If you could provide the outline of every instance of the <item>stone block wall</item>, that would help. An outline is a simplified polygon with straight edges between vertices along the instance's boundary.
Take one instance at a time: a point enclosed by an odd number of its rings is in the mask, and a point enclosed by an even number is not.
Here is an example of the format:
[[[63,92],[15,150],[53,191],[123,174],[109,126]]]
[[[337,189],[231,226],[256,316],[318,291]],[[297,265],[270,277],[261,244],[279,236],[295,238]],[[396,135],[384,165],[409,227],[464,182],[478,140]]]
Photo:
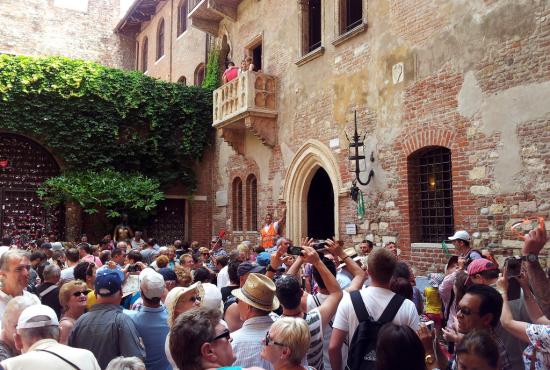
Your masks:
[[[135,44],[133,40],[124,37],[113,33],[114,28],[119,20],[120,12],[119,0],[103,0],[99,1],[75,0],[71,2],[55,0],[31,0],[27,1],[3,0],[0,9],[0,52],[19,55],[46,56],[59,55],[74,58],[89,60],[111,67],[127,69],[132,69],[135,61]]]

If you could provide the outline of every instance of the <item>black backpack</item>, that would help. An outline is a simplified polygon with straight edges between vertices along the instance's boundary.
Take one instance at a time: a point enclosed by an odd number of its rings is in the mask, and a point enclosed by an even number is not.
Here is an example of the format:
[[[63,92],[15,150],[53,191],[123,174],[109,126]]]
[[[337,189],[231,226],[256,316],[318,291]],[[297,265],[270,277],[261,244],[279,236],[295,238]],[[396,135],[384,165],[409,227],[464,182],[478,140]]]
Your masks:
[[[385,324],[392,321],[399,310],[405,298],[397,294],[394,295],[378,320],[374,320],[367,311],[361,295],[359,291],[352,291],[350,295],[353,306],[359,322],[359,324],[353,335],[351,342],[347,361],[346,370],[374,370],[376,367],[376,346],[379,329]]]

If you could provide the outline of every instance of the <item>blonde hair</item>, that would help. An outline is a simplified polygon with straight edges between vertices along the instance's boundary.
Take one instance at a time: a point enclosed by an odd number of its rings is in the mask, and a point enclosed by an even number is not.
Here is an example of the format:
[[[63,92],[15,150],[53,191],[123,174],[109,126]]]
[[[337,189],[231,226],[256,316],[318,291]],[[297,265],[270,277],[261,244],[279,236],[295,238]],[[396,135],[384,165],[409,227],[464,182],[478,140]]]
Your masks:
[[[239,253],[243,253],[245,254],[247,259],[250,257],[251,252],[250,248],[247,244],[243,243],[242,243],[237,246],[237,250]]]
[[[174,271],[177,277],[177,285],[183,287],[187,287],[193,283],[193,278],[192,273],[190,269],[183,266],[178,265],[174,267]]]
[[[87,286],[85,282],[81,280],[72,280],[62,285],[59,292],[59,301],[62,307],[64,312],[68,310],[68,304],[70,300],[72,292],[75,288],[79,288],[81,287],[87,289]]]
[[[310,345],[311,336],[309,328],[305,320],[301,318],[289,317],[282,317],[273,323],[270,330],[272,336],[277,337],[277,341],[283,344],[289,348],[291,352],[288,358],[289,362],[295,365],[300,365],[306,355]]]
[[[170,328],[174,322],[177,317],[174,317],[175,313],[175,309],[178,303],[182,297],[186,296],[190,293],[198,294],[202,300],[204,296],[204,290],[200,282],[198,282],[189,287],[176,287],[170,290],[165,299],[164,304],[166,306],[168,315],[167,321]]]

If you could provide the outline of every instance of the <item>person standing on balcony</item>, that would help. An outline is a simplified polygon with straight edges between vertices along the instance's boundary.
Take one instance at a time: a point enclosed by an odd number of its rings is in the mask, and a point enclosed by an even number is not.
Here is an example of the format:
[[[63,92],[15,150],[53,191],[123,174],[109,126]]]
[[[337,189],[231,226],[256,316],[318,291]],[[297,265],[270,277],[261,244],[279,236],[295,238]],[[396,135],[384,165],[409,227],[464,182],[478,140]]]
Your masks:
[[[230,60],[227,64],[227,68],[224,72],[222,76],[222,80],[224,84],[238,77],[239,72],[239,68],[235,66],[235,63],[231,61]]]

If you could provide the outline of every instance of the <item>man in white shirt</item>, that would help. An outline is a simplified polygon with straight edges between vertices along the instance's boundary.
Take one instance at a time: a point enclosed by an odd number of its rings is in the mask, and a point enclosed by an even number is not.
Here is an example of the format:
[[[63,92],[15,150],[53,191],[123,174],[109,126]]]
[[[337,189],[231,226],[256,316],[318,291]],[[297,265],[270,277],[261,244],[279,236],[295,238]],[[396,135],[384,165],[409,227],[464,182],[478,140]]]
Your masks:
[[[4,370],[14,370],[34,368],[38,368],[46,370],[53,369],[72,369],[77,368],[83,370],[99,370],[100,368],[94,356],[90,351],[82,349],[70,347],[57,342],[59,335],[59,323],[56,314],[50,307],[43,305],[32,305],[23,310],[18,320],[17,327],[17,332],[15,335],[15,345],[24,354],[2,361],[0,364]]]
[[[29,253],[23,250],[17,249],[11,249],[2,254],[0,258],[0,277],[3,283],[0,292],[0,316],[3,316],[7,304],[14,296],[27,296],[36,301],[37,305],[40,301],[37,296],[26,291],[29,275],[30,266]]]
[[[369,314],[374,320],[378,320],[388,304],[395,294],[389,288],[389,284],[397,262],[396,256],[386,249],[380,248],[371,252],[368,262],[368,270],[371,281],[370,286],[360,290],[361,295],[366,308]],[[355,331],[359,324],[356,313],[353,306],[350,295],[344,295],[344,296],[338,307],[333,324],[333,330],[329,347],[329,353],[332,370],[342,370],[345,365],[342,359],[341,347],[347,338],[351,339]],[[405,299],[392,322],[399,325],[407,325],[412,328],[415,332],[418,330],[419,320],[415,305],[412,301]]]

